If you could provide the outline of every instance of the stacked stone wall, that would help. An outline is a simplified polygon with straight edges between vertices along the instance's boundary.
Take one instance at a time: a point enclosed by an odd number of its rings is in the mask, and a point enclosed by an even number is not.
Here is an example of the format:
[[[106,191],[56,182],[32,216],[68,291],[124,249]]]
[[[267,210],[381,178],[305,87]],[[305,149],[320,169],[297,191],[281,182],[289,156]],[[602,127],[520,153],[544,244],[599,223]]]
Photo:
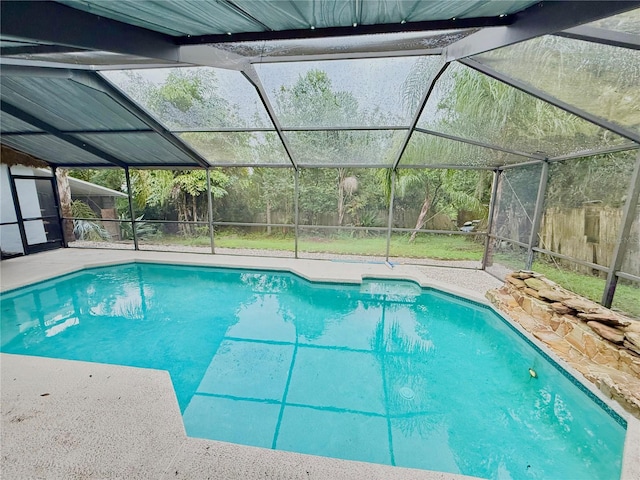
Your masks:
[[[607,396],[617,401],[628,411],[640,419],[640,322],[621,315],[565,289],[540,274],[528,271],[518,271],[508,275],[505,283],[500,289],[488,291],[487,297],[495,306],[519,324],[592,382]]]

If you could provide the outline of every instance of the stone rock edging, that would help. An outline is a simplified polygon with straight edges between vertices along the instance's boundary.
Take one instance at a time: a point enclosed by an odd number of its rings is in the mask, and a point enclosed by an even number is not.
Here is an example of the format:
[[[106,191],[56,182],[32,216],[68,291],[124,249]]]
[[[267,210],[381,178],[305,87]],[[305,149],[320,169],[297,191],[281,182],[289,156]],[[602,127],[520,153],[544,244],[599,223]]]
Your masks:
[[[505,284],[501,288],[488,291],[486,296],[495,306],[552,349],[555,353],[597,386],[605,395],[619,402],[628,411],[640,419],[640,322],[624,316],[563,288],[540,274],[521,270],[507,275]]]

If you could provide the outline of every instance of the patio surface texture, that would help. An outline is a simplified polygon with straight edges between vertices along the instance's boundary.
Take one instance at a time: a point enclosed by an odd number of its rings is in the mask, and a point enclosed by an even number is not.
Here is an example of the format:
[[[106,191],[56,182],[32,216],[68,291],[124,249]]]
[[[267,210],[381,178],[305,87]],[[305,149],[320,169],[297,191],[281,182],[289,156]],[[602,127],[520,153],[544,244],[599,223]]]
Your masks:
[[[86,479],[121,478],[188,479],[460,479],[464,476],[335,459],[192,438],[187,437],[169,375],[164,371],[26,356],[2,354],[0,358],[2,427],[0,471],[3,479],[43,478]],[[291,271],[311,280],[351,282],[358,283],[365,277],[408,279],[487,304],[483,293],[502,284],[485,272],[439,267],[397,265],[392,268],[380,263],[355,263],[312,260],[155,252],[115,251],[87,249],[64,249],[2,261],[0,273],[0,290],[5,291],[84,268],[135,261],[266,269]],[[640,479],[640,422],[626,413],[619,407],[607,402],[628,421],[622,479]],[[566,367],[601,399],[608,401],[570,367]],[[566,365],[551,354],[560,364]]]

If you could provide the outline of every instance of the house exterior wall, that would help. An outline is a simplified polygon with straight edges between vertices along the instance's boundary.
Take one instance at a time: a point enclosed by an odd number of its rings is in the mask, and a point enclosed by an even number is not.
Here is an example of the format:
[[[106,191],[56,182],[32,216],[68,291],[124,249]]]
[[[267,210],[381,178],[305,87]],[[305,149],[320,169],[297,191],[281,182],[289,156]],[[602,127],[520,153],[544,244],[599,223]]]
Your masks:
[[[11,191],[9,175],[9,167],[4,164],[0,164],[0,247],[3,253],[9,255],[24,254],[24,251],[18,225],[14,222],[17,222],[16,208]]]

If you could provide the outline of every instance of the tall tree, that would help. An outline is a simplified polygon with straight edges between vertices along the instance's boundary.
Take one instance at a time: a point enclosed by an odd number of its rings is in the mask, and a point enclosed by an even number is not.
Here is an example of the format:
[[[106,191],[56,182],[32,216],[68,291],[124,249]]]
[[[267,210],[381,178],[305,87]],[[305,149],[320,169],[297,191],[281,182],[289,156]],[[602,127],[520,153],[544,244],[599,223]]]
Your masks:
[[[292,148],[301,158],[304,163],[327,166],[334,162],[338,168],[331,173],[305,170],[304,181],[301,185],[301,208],[317,220],[317,215],[329,213],[324,207],[331,201],[337,218],[337,225],[343,225],[348,212],[356,213],[356,204],[359,179],[354,174],[354,169],[344,166],[352,162],[365,163],[379,155],[386,141],[385,132],[353,132],[341,130],[299,131],[288,134]],[[369,112],[361,109],[355,96],[349,92],[336,89],[327,73],[321,70],[313,69],[300,76],[292,86],[284,86],[275,93],[275,106],[282,124],[292,127],[322,126],[329,128],[336,126],[342,127],[359,123],[364,125],[381,123],[380,117],[384,115],[378,111]],[[330,181],[333,187],[327,188],[318,181]],[[307,196],[310,191],[314,191],[313,202],[307,200]]]

